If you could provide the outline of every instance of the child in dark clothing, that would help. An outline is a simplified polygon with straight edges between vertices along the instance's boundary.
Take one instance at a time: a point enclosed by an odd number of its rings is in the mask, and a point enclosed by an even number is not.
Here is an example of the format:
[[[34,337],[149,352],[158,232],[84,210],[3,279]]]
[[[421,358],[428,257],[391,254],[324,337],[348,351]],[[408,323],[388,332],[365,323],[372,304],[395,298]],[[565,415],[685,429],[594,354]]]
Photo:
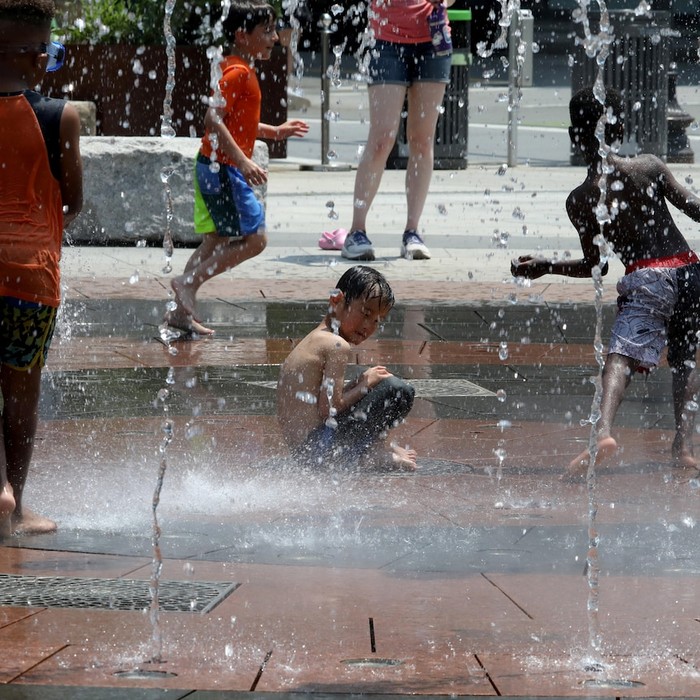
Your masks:
[[[605,143],[609,147],[622,140],[624,129],[620,96],[608,89],[604,106],[596,97],[592,88],[587,88],[574,95],[570,103],[570,138],[582,154],[588,167],[586,178],[568,197],[566,205],[569,217],[579,234],[584,258],[576,260],[554,260],[528,255],[512,261],[512,275],[535,279],[547,273],[578,277],[591,277],[597,265],[605,275],[609,266],[602,260],[597,238],[601,232],[599,218],[603,164],[608,172],[604,204],[608,212],[601,233],[627,269],[618,284],[618,310],[603,371],[603,387],[597,436],[596,465],[613,456],[618,446],[611,433],[615,416],[634,371],[657,367],[664,347],[668,346],[668,362],[672,369],[673,397],[676,433],[672,448],[673,461],[679,467],[697,469],[692,443],[699,387],[695,364],[700,324],[700,261],[674,222],[667,205],[667,201],[696,221],[700,221],[700,200],[678,182],[663,161],[652,155],[623,158],[608,150],[603,158],[595,127],[605,114]],[[564,478],[577,478],[585,471],[591,457],[586,449],[570,463]]]

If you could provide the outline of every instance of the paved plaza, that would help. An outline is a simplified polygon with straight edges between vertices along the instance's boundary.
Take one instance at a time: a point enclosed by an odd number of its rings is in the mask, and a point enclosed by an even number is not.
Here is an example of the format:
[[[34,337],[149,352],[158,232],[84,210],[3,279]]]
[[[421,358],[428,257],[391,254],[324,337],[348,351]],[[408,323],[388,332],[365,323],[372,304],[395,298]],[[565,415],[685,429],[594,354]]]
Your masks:
[[[350,262],[316,246],[321,231],[350,224],[354,172],[300,171],[315,158],[311,152],[272,164],[268,194],[269,246],[260,257],[206,284],[199,295],[202,320],[217,330],[211,339],[165,345],[157,339],[173,276],[159,247],[66,247],[63,262],[65,300],[44,380],[40,425],[26,499],[29,506],[59,522],[56,535],[8,538],[0,544],[1,698],[30,700],[199,699],[347,696],[700,697],[700,555],[697,543],[700,479],[669,465],[673,423],[668,367],[633,382],[619,414],[615,433],[623,449],[591,488],[558,480],[566,464],[588,443],[595,365],[593,341],[597,318],[591,281],[548,277],[526,286],[510,278],[509,258],[527,252],[578,256],[578,241],[563,209],[566,195],[584,172],[562,163],[502,168],[495,146],[493,158],[473,156],[466,171],[436,171],[423,223],[433,259],[413,262],[398,258],[404,211],[403,172],[388,171],[369,219],[379,268],[394,287],[398,304],[377,335],[357,348],[358,367],[381,363],[416,386],[417,403],[396,438],[419,452],[419,470],[410,474],[308,472],[291,464],[276,424],[274,387],[280,361],[325,313],[328,294]],[[153,606],[154,545],[153,498],[160,469],[165,470],[157,512],[162,556],[158,606]],[[621,265],[614,261],[603,290],[602,337],[607,338]],[[691,186],[700,181],[700,166],[674,165],[677,176]],[[591,535],[599,536],[597,583],[587,563]],[[698,225],[679,216],[681,227],[697,245]],[[177,248],[171,266],[180,271],[191,251]]]

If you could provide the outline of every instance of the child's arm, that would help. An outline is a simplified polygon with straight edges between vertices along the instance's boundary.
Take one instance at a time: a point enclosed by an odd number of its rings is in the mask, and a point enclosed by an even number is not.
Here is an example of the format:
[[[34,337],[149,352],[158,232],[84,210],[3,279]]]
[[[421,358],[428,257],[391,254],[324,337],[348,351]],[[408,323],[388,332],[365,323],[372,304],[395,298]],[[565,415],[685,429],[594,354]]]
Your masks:
[[[341,412],[346,406],[343,400],[344,388],[345,370],[351,356],[351,350],[348,344],[333,336],[331,343],[325,347],[322,379],[318,397],[318,411],[320,420],[324,421],[331,415],[331,408],[335,409],[335,413]]]
[[[282,141],[292,137],[303,137],[308,133],[309,127],[307,123],[302,120],[293,119],[276,126],[260,123],[258,127],[258,137],[264,139],[276,141]]]
[[[325,421],[330,415],[332,407],[336,414],[342,412],[356,403],[368,393],[371,388],[375,386],[383,379],[391,376],[385,367],[379,366],[366,369],[357,381],[345,386],[345,371],[352,352],[350,347],[338,348],[336,339],[334,339],[333,346],[327,354],[318,400],[318,408],[320,420]]]
[[[663,184],[663,193],[666,198],[672,205],[694,220],[700,222],[700,199],[678,182],[666,164],[659,160],[659,166],[661,169],[661,180]]]
[[[383,366],[376,366],[367,369],[354,381],[345,386],[343,393],[343,401],[347,407],[355,404],[362,398],[375,386],[384,379],[392,376],[390,372]]]
[[[511,262],[511,275],[518,277],[524,277],[530,279],[536,279],[546,274],[554,274],[577,278],[590,278],[594,267],[600,263],[600,250],[594,239],[600,232],[600,227],[594,214],[592,204],[587,201],[579,202],[573,192],[567,200],[567,212],[571,222],[575,227],[579,234],[583,257],[575,260],[555,260],[540,256],[527,255],[518,257]],[[608,266],[607,261],[600,270],[603,275],[607,274]]]
[[[83,188],[82,165],[79,143],[80,133],[80,121],[78,113],[74,106],[70,104],[66,104],[63,109],[59,128],[61,156],[61,172],[60,187],[64,212],[64,224],[70,223],[81,211],[83,202]]]
[[[266,171],[245,155],[224,123],[225,110],[210,106],[205,116],[205,128],[211,134],[216,134],[218,146],[235,165],[249,184],[253,186],[263,184],[268,180]]]

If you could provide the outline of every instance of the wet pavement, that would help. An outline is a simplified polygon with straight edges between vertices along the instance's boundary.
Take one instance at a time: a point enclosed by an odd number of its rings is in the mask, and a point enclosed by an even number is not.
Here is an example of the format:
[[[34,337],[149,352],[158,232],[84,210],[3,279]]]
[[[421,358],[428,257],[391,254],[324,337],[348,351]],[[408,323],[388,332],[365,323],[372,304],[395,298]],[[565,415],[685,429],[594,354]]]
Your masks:
[[[645,380],[635,377],[620,410],[615,432],[623,451],[598,476],[596,488],[558,481],[564,467],[587,443],[596,364],[592,348],[596,318],[591,281],[546,278],[530,285],[517,284],[508,273],[510,256],[534,250],[577,256],[577,238],[564,213],[565,194],[583,177],[582,169],[521,167],[506,170],[475,162],[466,171],[436,173],[424,218],[432,261],[398,259],[403,201],[403,173],[387,172],[371,217],[380,268],[394,288],[398,304],[376,337],[357,347],[357,369],[380,362],[416,385],[416,405],[395,439],[418,450],[420,468],[415,474],[308,472],[290,463],[276,424],[274,387],[279,365],[291,348],[323,315],[329,291],[350,263],[316,246],[321,230],[349,224],[353,173],[300,172],[295,162],[273,163],[268,193],[269,245],[264,254],[201,288],[200,316],[217,331],[213,339],[164,345],[156,336],[170,291],[164,256],[157,248],[65,248],[63,264],[65,301],[46,373],[34,461],[27,488],[27,503],[59,523],[56,535],[8,538],[0,545],[0,698],[216,700],[253,692],[260,698],[337,695],[700,697],[700,556],[697,544],[699,476],[670,468],[672,417],[669,370],[664,366]],[[164,458],[166,471],[157,511],[163,562],[159,615],[149,600],[153,571],[153,495]],[[587,576],[590,507],[597,507],[600,578],[592,589]],[[613,263],[603,291],[602,337],[607,339],[621,265]],[[689,185],[699,177],[696,165],[673,166]],[[179,249],[171,264],[181,270],[190,251]],[[698,225],[681,220],[691,241]]]
[[[273,246],[253,279],[229,274],[202,288],[201,315],[218,330],[214,338],[165,346],[155,338],[167,295],[160,250],[67,249],[66,302],[46,374],[34,465],[28,486],[29,504],[60,523],[56,535],[6,539],[0,552],[10,596],[3,601],[3,698],[224,698],[239,692],[326,694],[700,697],[697,518],[700,481],[669,468],[672,421],[667,367],[632,386],[619,415],[617,435],[625,451],[600,474],[597,491],[601,573],[597,624],[587,614],[588,493],[585,486],[558,482],[562,468],[587,442],[594,362],[590,342],[596,314],[591,303],[547,300],[550,287],[504,287],[495,301],[493,282],[430,281],[434,261],[407,264],[392,282],[443,297],[440,303],[400,300],[379,334],[356,349],[359,367],[381,362],[417,386],[417,403],[396,438],[420,452],[416,474],[330,473],[301,471],[288,460],[275,423],[274,383],[280,361],[323,314],[328,270],[339,276],[347,261],[325,269],[309,260],[307,280],[295,288],[308,301],[275,299],[275,289],[284,287]],[[153,553],[151,512],[166,419],[174,426],[160,506],[163,593],[157,638],[147,612]],[[74,255],[101,272],[90,296],[90,279],[73,275]],[[128,261],[141,255],[139,283],[121,276],[115,260]],[[590,648],[590,625],[601,634],[600,660]],[[579,283],[577,296],[592,298],[592,288]],[[602,317],[607,328],[613,311],[608,299]]]

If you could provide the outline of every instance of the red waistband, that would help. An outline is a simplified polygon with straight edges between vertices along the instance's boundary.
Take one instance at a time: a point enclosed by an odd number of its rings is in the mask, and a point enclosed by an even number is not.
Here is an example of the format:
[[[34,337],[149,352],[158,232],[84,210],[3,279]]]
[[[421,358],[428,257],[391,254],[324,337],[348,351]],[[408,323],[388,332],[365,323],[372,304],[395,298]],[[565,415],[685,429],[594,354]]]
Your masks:
[[[687,251],[671,256],[651,259],[642,259],[638,260],[626,267],[625,274],[628,274],[637,270],[645,268],[675,268],[682,267],[689,264],[700,262],[700,260],[694,251]]]

